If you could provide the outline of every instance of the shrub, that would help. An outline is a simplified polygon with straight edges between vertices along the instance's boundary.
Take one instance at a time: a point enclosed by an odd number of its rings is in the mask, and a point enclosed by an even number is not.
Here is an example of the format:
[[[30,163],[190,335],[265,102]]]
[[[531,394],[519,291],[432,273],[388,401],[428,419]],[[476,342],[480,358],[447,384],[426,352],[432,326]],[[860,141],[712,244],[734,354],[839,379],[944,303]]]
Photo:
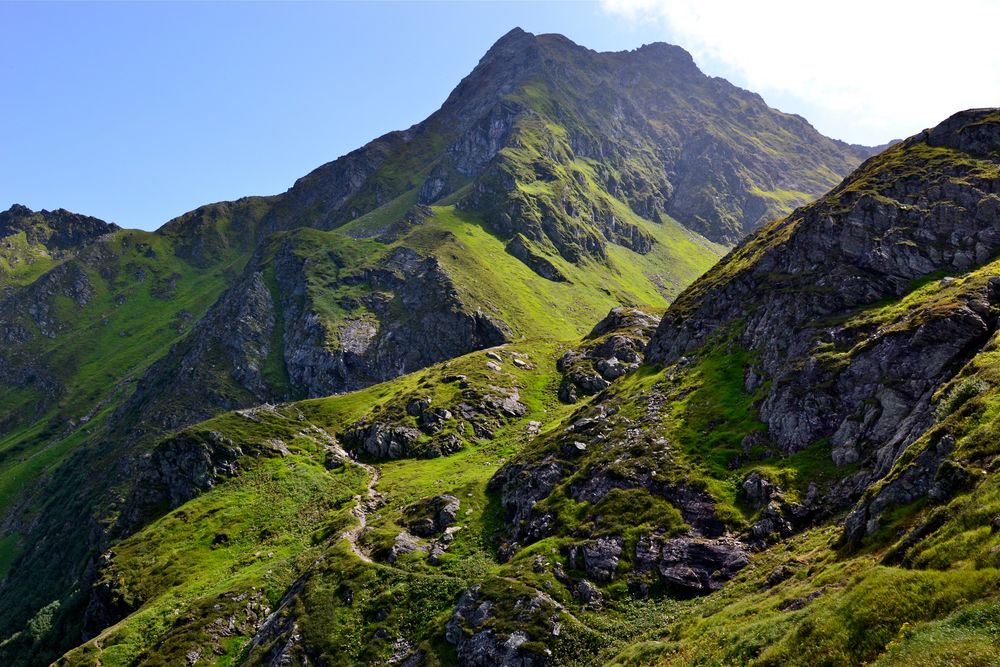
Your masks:
[[[952,414],[970,399],[989,390],[992,386],[984,380],[977,378],[967,378],[956,385],[939,403],[935,409],[935,417],[939,422]]]

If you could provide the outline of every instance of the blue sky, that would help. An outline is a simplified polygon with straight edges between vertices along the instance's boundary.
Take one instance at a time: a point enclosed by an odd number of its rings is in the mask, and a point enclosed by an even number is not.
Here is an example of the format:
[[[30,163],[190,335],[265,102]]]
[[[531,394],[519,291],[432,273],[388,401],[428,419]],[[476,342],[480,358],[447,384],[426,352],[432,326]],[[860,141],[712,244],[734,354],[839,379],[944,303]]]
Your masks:
[[[497,38],[516,25],[532,32],[559,32],[595,50],[624,50],[662,39],[690,48],[704,70],[746,86],[758,76],[711,42],[714,31],[697,17],[674,16],[655,0],[606,0],[602,3],[371,2],[365,3],[175,3],[0,3],[0,89],[4,90],[0,111],[0,209],[17,201],[35,209],[64,207],[131,227],[151,229],[198,205],[245,195],[282,193],[300,176],[387,131],[404,128],[429,116]],[[868,134],[835,116],[817,127],[835,137],[877,143],[921,128],[891,126]],[[789,86],[762,80],[766,101],[784,110],[823,116]]]

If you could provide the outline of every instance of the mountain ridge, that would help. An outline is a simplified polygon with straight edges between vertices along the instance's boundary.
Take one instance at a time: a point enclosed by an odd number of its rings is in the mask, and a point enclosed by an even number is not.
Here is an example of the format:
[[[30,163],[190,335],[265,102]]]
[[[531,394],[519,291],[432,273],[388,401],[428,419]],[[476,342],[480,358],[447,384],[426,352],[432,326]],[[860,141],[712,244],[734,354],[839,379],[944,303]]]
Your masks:
[[[398,480],[403,466],[446,466],[468,458],[480,475],[523,444],[524,416],[567,415],[547,360],[559,345],[572,345],[614,306],[660,310],[725,251],[701,232],[731,241],[765,217],[824,191],[860,160],[860,156],[728,84],[706,77],[674,47],[650,47],[640,54],[596,54],[566,40],[515,33],[492,49],[435,114],[405,131],[390,133],[300,178],[285,194],[209,204],[169,221],[156,232],[115,229],[70,253],[5,296],[0,332],[11,344],[1,350],[0,487],[4,532],[0,540],[0,626],[15,628],[0,646],[3,660],[31,664],[52,660],[86,634],[131,633],[127,612],[157,615],[161,578],[117,578],[143,552],[200,590],[230,581],[220,574],[214,583],[174,570],[190,561],[159,561],[159,539],[140,544],[144,530],[173,530],[178,499],[201,505],[241,487],[254,512],[241,518],[225,511],[235,526],[261,518],[276,540],[282,531],[269,514],[327,488],[331,504],[307,513],[293,540],[306,551],[324,511],[337,516],[324,530],[334,538],[364,477],[318,425],[259,442],[254,438],[289,416],[262,406],[305,398],[350,420],[335,431],[350,448],[405,455],[390,478]],[[605,333],[570,360],[579,397],[624,371],[602,355],[610,349],[636,358],[644,332]],[[413,389],[421,379],[450,407],[397,405],[381,392]],[[396,553],[382,532],[361,537],[361,548]],[[230,419],[251,421],[254,437],[220,435]],[[482,373],[483,350],[498,346],[504,370]],[[214,547],[225,561],[231,553],[223,528]],[[254,592],[249,614],[258,620],[266,603]],[[271,504],[254,490],[258,483],[284,499]],[[269,596],[284,584],[287,563],[268,585]],[[203,433],[195,424],[214,417],[226,425]],[[112,650],[139,660],[129,640]],[[386,409],[369,415],[359,396]],[[149,480],[151,492],[144,500],[136,480]],[[416,514],[433,505],[412,497]],[[290,468],[271,458],[288,450]],[[494,558],[478,547],[466,545],[477,558]]]
[[[153,496],[134,495],[128,506],[146,525],[107,554],[97,576],[91,616],[113,624],[63,659],[72,666],[94,658],[164,662],[214,647],[247,663],[366,664],[377,661],[470,665],[651,664],[989,664],[1000,658],[993,628],[1000,580],[997,457],[1000,207],[1000,111],[970,109],[875,156],[825,197],[758,231],[684,292],[664,313],[619,307],[578,341],[520,340],[464,355],[357,392],[232,412],[167,437],[154,449]],[[292,503],[237,515],[237,499],[259,504],[273,497]],[[226,647],[217,618],[237,632],[244,653]],[[178,623],[172,611],[179,598],[191,612]],[[173,541],[184,543],[185,563],[174,563]],[[305,484],[326,484],[326,495],[303,491]],[[316,511],[316,498],[346,499]],[[280,490],[254,493],[262,478]],[[155,640],[157,657],[142,653]]]

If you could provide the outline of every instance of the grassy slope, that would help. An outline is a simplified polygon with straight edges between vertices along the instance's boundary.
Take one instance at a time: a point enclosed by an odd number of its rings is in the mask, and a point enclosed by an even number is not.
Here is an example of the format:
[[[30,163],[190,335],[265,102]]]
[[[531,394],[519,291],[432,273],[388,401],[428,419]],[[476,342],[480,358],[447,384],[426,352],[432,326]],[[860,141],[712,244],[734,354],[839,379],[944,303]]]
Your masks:
[[[519,447],[528,419],[552,419],[567,410],[552,399],[558,386],[549,361],[528,372],[506,364],[503,381],[519,385],[530,415],[507,427],[493,442],[475,444],[452,456],[433,459],[395,461],[384,464],[378,490],[390,494],[387,506],[368,519],[373,529],[367,540],[376,542],[390,534],[401,506],[427,495],[452,492],[463,501],[463,529],[443,568],[436,573],[424,562],[414,561],[390,571],[360,563],[337,534],[350,523],[348,500],[362,489],[364,472],[354,465],[328,472],[323,466],[325,454],[315,441],[294,435],[305,426],[315,425],[332,434],[397,396],[429,387],[436,402],[450,399],[456,385],[440,383],[443,374],[462,373],[482,384],[501,382],[485,369],[483,353],[476,353],[355,393],[286,405],[262,427],[237,414],[225,415],[196,428],[222,431],[244,445],[276,436],[289,443],[295,454],[287,458],[248,458],[241,461],[242,474],[157,521],[116,548],[116,566],[135,601],[144,603],[140,610],[67,658],[69,664],[90,664],[97,657],[103,666],[126,664],[168,636],[173,609],[192,610],[207,596],[225,591],[237,594],[255,585],[264,589],[273,606],[300,572],[313,571],[310,588],[335,590],[347,571],[359,582],[373,576],[394,579],[397,594],[416,595],[413,589],[438,579],[448,593],[438,596],[438,612],[449,608],[460,584],[479,570],[484,573],[497,567],[482,526],[492,520],[484,485],[499,465]],[[357,658],[366,651],[368,627],[363,623],[327,639],[340,656]],[[311,599],[316,606],[300,624],[311,637],[330,633],[326,623],[344,623],[333,610],[323,608],[322,598]],[[519,346],[532,361],[555,353],[553,344]],[[222,547],[211,548],[217,531],[237,536]],[[257,564],[256,552],[267,553],[269,576]],[[380,591],[370,590],[363,595],[389,595],[390,588],[380,581]],[[270,527],[267,540],[260,540],[263,527]],[[183,642],[175,648],[181,656],[188,648]],[[244,648],[235,641],[231,658]],[[419,616],[419,607],[401,611]],[[419,606],[423,594],[410,601]],[[307,485],[293,480],[307,478]]]
[[[428,655],[429,664],[448,664],[454,657],[440,638],[454,600],[472,582],[508,595],[542,589],[565,606],[561,639],[552,645],[557,664],[765,665],[830,664],[986,665],[1000,660],[1000,599],[1000,535],[989,523],[1000,511],[1000,481],[991,473],[1000,428],[1000,342],[994,341],[939,393],[943,399],[963,385],[975,385],[939,415],[956,434],[955,460],[972,470],[977,484],[937,509],[920,503],[897,509],[859,553],[837,550],[838,522],[812,529],[752,556],[752,563],[723,590],[699,600],[638,599],[621,583],[606,585],[604,609],[587,612],[550,574],[533,572],[535,557],[558,562],[563,538],[550,538],[527,547],[503,566],[494,559],[496,508],[485,484],[502,462],[528,446],[527,421],[542,421],[542,440],[575,410],[554,400],[559,380],[552,366],[564,345],[527,340],[506,347],[530,358],[536,368],[523,371],[505,363],[502,377],[488,374],[480,352],[359,392],[290,405],[279,412],[334,433],[380,404],[417,392],[429,393],[436,405],[454,399],[454,385],[440,382],[445,373],[464,373],[476,384],[515,382],[530,413],[501,430],[494,441],[477,442],[451,457],[385,462],[377,489],[388,497],[385,506],[370,516],[363,545],[376,551],[389,545],[401,526],[403,506],[423,497],[449,492],[462,500],[461,532],[440,566],[431,566],[423,553],[404,556],[393,565],[362,563],[335,534],[348,520],[340,503],[325,516],[289,510],[284,500],[269,508],[247,492],[265,473],[282,485],[289,460],[264,458],[247,461],[248,472],[180,509],[185,513],[205,513],[202,507],[263,506],[265,525],[300,515],[282,541],[291,550],[275,557],[277,576],[267,580],[249,561],[219,556],[229,569],[215,569],[213,554],[205,559],[214,586],[209,590],[194,559],[145,585],[143,609],[71,656],[74,660],[99,655],[103,665],[128,664],[127,659],[169,635],[171,651],[197,645],[194,634],[182,641],[149,619],[163,618],[173,608],[199,611],[207,590],[233,592],[257,585],[273,601],[300,571],[310,571],[299,618],[302,635],[338,665],[386,659],[397,636],[413,639]],[[685,373],[677,387],[685,398],[673,404],[662,434],[678,444],[673,473],[703,480],[733,524],[746,524],[754,515],[738,501],[737,484],[751,467],[761,470],[795,495],[808,481],[845,473],[830,466],[824,442],[798,454],[729,470],[726,464],[745,433],[757,428],[752,398],[742,390],[740,369],[748,359],[722,345]],[[203,554],[219,520],[207,519],[195,531],[176,520],[177,511],[148,527],[120,550],[116,563],[128,580],[144,580],[157,563],[169,561],[178,542],[196,540]],[[948,308],[949,296],[986,278],[996,268],[990,264],[949,284],[919,284],[909,296],[859,312],[851,318],[858,325],[894,326],[924,308]],[[621,380],[611,391],[637,401],[635,412],[642,413],[642,393],[665,378],[648,368]],[[944,520],[910,551],[905,566],[893,556],[906,534],[936,516]],[[358,472],[332,473],[319,469],[318,450],[301,447],[292,460],[324,480]],[[289,502],[314,507],[319,483],[288,492]],[[242,434],[238,416],[226,416],[210,425],[243,438],[264,437]],[[241,554],[263,551],[270,542],[249,538],[238,547]],[[219,664],[241,654],[242,642],[234,640]],[[787,568],[787,578],[772,586],[764,581],[779,568]],[[638,524],[631,501],[624,523]],[[586,521],[587,507],[565,516]],[[280,436],[288,426],[276,425],[266,432]],[[345,586],[353,592],[353,602],[343,603]],[[295,562],[290,551],[301,548],[303,557]],[[380,628],[388,639],[371,639]]]
[[[0,288],[10,286],[19,286],[29,284],[57,264],[59,260],[53,256],[45,247],[39,244],[33,244],[28,241],[26,232],[22,231],[0,239]]]
[[[559,379],[553,363],[564,347],[558,344],[529,341],[504,347],[500,354],[517,353],[535,366],[525,371],[506,361],[500,374],[486,369],[484,353],[475,353],[359,392],[281,406],[271,422],[248,433],[246,419],[236,414],[221,417],[196,428],[219,430],[245,445],[271,436],[294,442],[291,458],[245,458],[242,474],[160,519],[115,549],[115,572],[140,610],[65,657],[64,664],[101,665],[165,664],[208,642],[207,635],[194,629],[227,612],[209,609],[208,602],[260,588],[272,607],[300,573],[308,576],[297,618],[301,634],[333,664],[355,664],[388,658],[397,635],[413,639],[428,655],[429,664],[451,663],[452,650],[440,637],[457,595],[474,582],[491,589],[530,593],[545,586],[565,606],[575,604],[566,590],[530,570],[534,554],[548,554],[548,544],[528,550],[508,565],[497,562],[492,535],[497,526],[497,508],[485,485],[502,463],[521,449],[529,438],[527,422],[539,421],[554,429],[574,408],[556,400]],[[296,430],[315,425],[332,435],[383,403],[414,392],[429,393],[436,405],[454,399],[454,384],[441,382],[445,374],[464,373],[475,386],[517,386],[529,413],[503,427],[492,441],[473,441],[456,455],[379,463],[381,478],[376,488],[387,497],[385,506],[368,516],[369,529],[361,544],[376,553],[390,545],[404,522],[402,508],[421,498],[444,493],[454,494],[462,503],[456,538],[438,566],[429,565],[425,552],[405,555],[392,565],[362,563],[338,535],[349,522],[347,497],[359,491],[358,468],[324,471],[322,450],[293,435]],[[667,623],[686,604],[668,600],[639,600],[626,597],[603,613],[580,621],[579,613],[562,615],[566,626],[557,654],[564,663],[593,659],[595,648],[621,647]],[[221,665],[246,657],[247,637],[235,636],[221,654],[202,657]],[[221,530],[233,537],[222,546],[211,544]],[[292,487],[292,480],[308,475],[311,482]],[[381,629],[389,641],[372,640],[372,634]],[[341,598],[349,588],[353,601],[346,605]],[[187,619],[180,631],[170,620]]]
[[[993,525],[1000,514],[1000,482],[995,473],[1000,431],[1000,340],[996,337],[936,394],[938,423],[906,450],[890,473],[875,489],[901,475],[924,448],[932,446],[944,428],[955,436],[956,446],[945,467],[968,476],[961,492],[939,506],[927,499],[890,510],[880,528],[857,554],[840,550],[837,521],[782,542],[761,554],[723,591],[706,599],[703,606],[656,639],[633,647],[618,656],[618,664],[721,665],[899,664],[935,667],[996,664],[1000,659],[1000,533]],[[887,332],[918,329],[927,313],[945,314],[962,302],[962,296],[996,275],[996,261],[948,282],[925,280],[899,301],[876,304],[847,318],[844,327]],[[824,351],[824,363],[839,364],[856,349]],[[787,568],[790,578],[771,588],[764,580],[779,568]],[[768,477],[781,479],[769,464]]]
[[[437,215],[412,233],[409,240],[416,248],[436,249],[436,254],[455,279],[460,293],[471,303],[509,323],[520,335],[552,337],[558,340],[571,340],[585,333],[613,307],[620,305],[664,306],[682,289],[711,265],[723,249],[687,231],[669,218],[661,224],[650,223],[632,215],[633,219],[658,240],[648,255],[641,255],[620,246],[609,246],[609,267],[590,261],[578,266],[566,261],[554,253],[546,256],[569,280],[564,283],[545,280],[505,251],[503,242],[481,226],[473,214],[455,211],[450,208],[435,208]]]
[[[359,275],[396,247],[406,247],[437,258],[448,273],[464,303],[508,324],[516,336],[571,340],[583,335],[612,308],[621,305],[665,307],[672,298],[716,261],[725,248],[692,233],[667,217],[660,223],[647,222],[622,207],[622,216],[640,226],[658,241],[646,256],[617,245],[610,245],[608,264],[587,260],[578,266],[553,253],[544,255],[569,281],[555,282],[541,277],[506,251],[504,242],[484,227],[478,215],[449,206],[434,206],[432,215],[397,240],[386,244],[367,237],[380,233],[390,219],[396,220],[398,202],[391,202],[376,211],[332,232],[304,229],[291,232],[296,254],[306,260],[310,302],[333,331],[347,318],[357,318],[365,309],[358,302],[367,287],[342,280],[346,275]],[[341,305],[345,300],[358,304],[349,311]]]
[[[43,412],[37,410],[38,395],[30,390],[6,387],[0,393],[3,414],[29,418],[9,430],[0,440],[0,505],[5,511],[15,506],[29,520],[62,521],[54,507],[84,514],[80,504],[98,498],[112,476],[104,474],[93,475],[67,462],[85,448],[96,448],[107,458],[114,450],[106,444],[105,423],[147,367],[185,335],[192,324],[204,314],[248,258],[247,250],[223,248],[212,265],[197,267],[175,255],[176,240],[166,235],[122,230],[101,243],[105,245],[100,263],[96,267],[78,259],[67,259],[82,266],[93,289],[93,297],[84,307],[62,297],[56,297],[53,310],[61,325],[55,339],[37,335],[24,351],[26,357],[39,359],[65,388],[58,401]],[[32,566],[33,578],[21,576],[3,584],[11,602],[0,617],[4,641],[21,629],[21,618],[35,610],[50,623],[61,607],[76,596],[70,592],[85,554],[88,536],[95,527],[81,522],[57,524],[48,529],[75,536],[70,541],[77,551],[63,555],[73,566],[67,569],[52,559]],[[0,541],[0,575],[6,575],[21,555],[28,555],[19,524],[12,524]],[[54,477],[63,481],[54,486],[55,495],[38,493]],[[35,636],[43,637],[46,624],[34,623]]]
[[[82,263],[95,292],[84,308],[60,296],[54,301],[54,313],[63,326],[55,340],[37,336],[28,353],[50,361],[65,389],[58,404],[11,430],[0,439],[0,506],[9,507],[34,480],[56,471],[75,452],[101,440],[104,421],[131,391],[133,381],[196,322],[246,262],[248,250],[227,246],[230,224],[226,207],[216,207],[188,223],[200,225],[196,233],[165,227],[165,233],[119,231],[107,241],[109,279]],[[326,232],[306,228],[280,234],[295,237],[294,251],[305,259],[310,300],[317,312],[335,328],[349,314],[341,307],[344,296],[358,304],[364,288],[341,280],[346,273],[360,273],[398,245],[436,256],[452,277],[463,301],[507,322],[516,337],[565,341],[582,335],[613,306],[628,304],[661,307],[716,260],[723,250],[666,218],[660,224],[642,220],[618,201],[611,202],[620,218],[637,225],[658,241],[646,256],[611,244],[608,263],[571,264],[550,250],[539,249],[570,281],[559,284],[542,278],[505,251],[504,243],[484,227],[475,213],[456,211],[453,204],[434,207],[434,215],[393,243],[379,243],[366,232],[397,220],[412,198],[413,191],[340,229]],[[0,415],[31,415],[40,396],[31,390],[7,387],[0,391]],[[0,575],[6,572],[24,548],[14,531],[0,541]],[[280,356],[270,355],[264,371],[269,382],[279,390],[287,379]],[[197,238],[208,240],[195,261],[180,259],[176,253]],[[26,592],[21,601],[38,609],[50,601],[41,590]],[[274,290],[274,276],[265,271],[265,278]],[[46,499],[32,499],[37,510]],[[353,308],[349,317],[358,317],[359,308]],[[27,272],[14,277],[27,280]]]
[[[57,296],[57,318],[66,325],[54,339],[38,336],[29,350],[57,372],[60,383],[65,387],[62,400],[48,413],[24,429],[7,434],[0,443],[0,506],[5,506],[25,478],[33,476],[60,459],[57,451],[71,448],[70,440],[96,430],[95,420],[103,416],[103,408],[122,394],[123,384],[138,377],[145,368],[184,334],[189,326],[201,316],[224,289],[227,277],[239,270],[246,257],[234,254],[209,271],[200,270],[175,257],[168,241],[157,235],[135,231],[118,232],[108,245],[121,247],[112,264],[119,272],[110,282],[102,278],[96,269],[86,268],[95,296],[84,308]],[[31,394],[18,389],[5,387],[0,394],[5,413],[30,412]],[[138,281],[133,278],[138,271],[147,277]]]

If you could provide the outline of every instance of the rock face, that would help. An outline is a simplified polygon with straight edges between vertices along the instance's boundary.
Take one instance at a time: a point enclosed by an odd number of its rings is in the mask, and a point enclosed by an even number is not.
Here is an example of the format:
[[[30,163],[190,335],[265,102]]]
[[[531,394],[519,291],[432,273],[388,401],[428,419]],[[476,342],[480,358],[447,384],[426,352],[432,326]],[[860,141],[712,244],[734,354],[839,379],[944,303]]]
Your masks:
[[[655,315],[633,308],[614,308],[588,335],[580,348],[569,350],[560,357],[557,367],[563,376],[559,392],[560,400],[570,403],[575,402],[579,396],[591,395],[607,388],[615,380],[638,367],[642,361],[645,348],[659,321]]]
[[[475,350],[506,342],[508,326],[478,311],[471,311],[461,300],[451,279],[436,258],[423,256],[405,247],[397,247],[374,267],[343,278],[347,285],[362,288],[366,294],[356,308],[358,315],[347,319],[337,331],[325,326],[308,300],[286,304],[283,335],[286,345],[284,359],[293,395],[321,396],[362,387]],[[294,271],[280,263],[275,266],[279,287],[284,294],[301,292],[302,270]]]
[[[680,537],[671,539],[641,538],[636,550],[636,569],[640,571],[655,570],[664,586],[669,590],[682,596],[704,594],[719,589],[741,569],[750,562],[746,547],[737,540],[723,538],[715,539]]]
[[[217,412],[271,400],[323,396],[367,386],[474,350],[505,342],[507,326],[477,311],[470,311],[460,300],[451,280],[434,257],[424,257],[406,248],[397,248],[374,263],[341,276],[344,289],[364,294],[360,301],[342,304],[352,313],[336,324],[325,317],[310,284],[316,264],[305,261],[298,255],[301,245],[292,239],[258,251],[240,281],[224,294],[190,335],[151,368],[122,412],[143,414],[144,421],[170,429]],[[406,434],[370,434],[374,457],[405,450]],[[269,286],[264,274],[274,275],[274,284]]]
[[[879,301],[900,299],[918,281],[934,274],[967,271],[987,261],[1000,247],[1000,208],[997,204],[994,151],[1000,149],[1000,122],[992,109],[959,113],[941,125],[897,145],[869,161],[828,196],[759,232],[686,292],[667,313],[648,346],[647,359],[668,365],[735,329],[739,344],[760,358],[745,373],[749,392],[770,383],[758,411],[778,449],[793,453],[823,438],[829,438],[837,465],[864,462],[876,478],[885,474],[901,452],[932,424],[931,394],[986,342],[997,327],[995,306],[1000,300],[1000,280],[985,275],[961,284],[940,283],[940,296],[916,303],[911,311],[859,311]]]
[[[473,586],[461,596],[446,627],[446,640],[456,647],[459,664],[465,667],[542,667],[550,662],[549,651],[539,652],[536,646],[528,643],[534,639],[521,629],[506,634],[493,627],[496,622],[497,602],[484,596],[479,586]],[[538,616],[551,615],[554,610],[551,603],[540,596],[523,598],[513,602],[527,616]]]
[[[45,246],[47,250],[56,252],[71,250],[77,250],[84,245],[120,228],[116,225],[90,216],[81,215],[61,209],[53,211],[44,210],[36,212],[24,206],[15,204],[8,210],[0,213],[0,239],[18,234],[23,232],[28,243]]]
[[[164,441],[139,465],[137,482],[120,518],[117,529],[125,534],[144,524],[149,518],[174,508],[212,488],[221,480],[236,475],[239,457],[245,454],[242,448],[223,435],[214,431],[204,432],[191,431],[179,434]]]
[[[196,324],[189,335],[152,366],[140,380],[133,396],[118,412],[122,418],[140,414],[144,428],[172,429],[191,423],[192,418],[206,419],[222,409],[232,409],[266,401],[271,396],[262,372],[271,350],[272,336],[276,321],[275,303],[260,271],[249,271],[240,281],[224,293],[205,317]]]
[[[961,464],[948,460],[955,447],[954,437],[949,434],[932,434],[930,445],[915,455],[913,461],[907,465],[894,470],[879,485],[869,488],[845,520],[842,542],[852,546],[859,546],[866,536],[876,531],[881,525],[881,517],[887,511],[923,499],[940,502],[950,499],[956,492],[970,486],[972,482],[971,475]]]

